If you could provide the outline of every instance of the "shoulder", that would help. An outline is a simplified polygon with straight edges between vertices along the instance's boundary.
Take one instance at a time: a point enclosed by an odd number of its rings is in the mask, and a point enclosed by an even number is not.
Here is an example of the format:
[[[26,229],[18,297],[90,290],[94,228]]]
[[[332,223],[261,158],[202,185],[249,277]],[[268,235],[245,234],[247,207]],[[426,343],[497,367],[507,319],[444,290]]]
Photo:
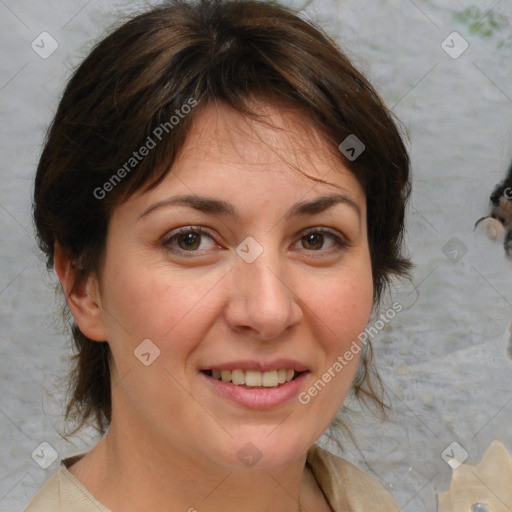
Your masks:
[[[28,505],[24,512],[111,512],[107,508],[97,501],[81,483],[68,471],[67,467],[77,460],[82,455],[78,455],[65,459],[61,460],[59,470],[47,480],[32,499]]]
[[[378,481],[354,465],[324,449],[315,445],[309,450],[307,460],[322,490],[333,506],[335,511],[366,512],[370,510],[374,512],[397,512],[401,510],[397,503]]]

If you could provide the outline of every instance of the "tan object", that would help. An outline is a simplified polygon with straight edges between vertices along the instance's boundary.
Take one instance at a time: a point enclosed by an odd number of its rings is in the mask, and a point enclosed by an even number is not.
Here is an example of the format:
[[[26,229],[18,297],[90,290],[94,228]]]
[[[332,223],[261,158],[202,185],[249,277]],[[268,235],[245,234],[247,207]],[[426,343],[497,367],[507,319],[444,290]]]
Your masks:
[[[503,444],[498,441],[493,441],[477,465],[462,464],[459,468],[453,471],[450,489],[442,495],[439,504],[438,512],[512,512],[512,458]]]

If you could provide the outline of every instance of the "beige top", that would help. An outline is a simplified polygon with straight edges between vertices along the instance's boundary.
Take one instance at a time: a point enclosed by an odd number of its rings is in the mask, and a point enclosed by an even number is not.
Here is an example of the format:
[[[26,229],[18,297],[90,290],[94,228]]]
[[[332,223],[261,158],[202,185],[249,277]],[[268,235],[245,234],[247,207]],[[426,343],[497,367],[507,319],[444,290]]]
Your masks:
[[[352,464],[315,445],[308,450],[307,463],[334,512],[399,512],[400,508],[380,483]],[[24,512],[112,512],[95,499],[91,493],[66,469],[86,454],[80,454],[61,460],[58,472],[51,476],[32,499]]]

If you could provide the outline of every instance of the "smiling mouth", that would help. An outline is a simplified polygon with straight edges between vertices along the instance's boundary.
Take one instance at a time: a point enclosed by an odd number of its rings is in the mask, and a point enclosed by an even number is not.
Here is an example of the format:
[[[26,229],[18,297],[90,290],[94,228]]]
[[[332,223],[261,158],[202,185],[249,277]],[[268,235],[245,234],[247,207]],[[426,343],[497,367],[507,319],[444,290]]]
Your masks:
[[[262,372],[253,370],[246,370],[236,369],[234,370],[200,370],[204,374],[221,382],[230,383],[241,387],[250,388],[274,388],[285,384],[295,379],[304,372],[299,372],[292,369],[281,369]]]

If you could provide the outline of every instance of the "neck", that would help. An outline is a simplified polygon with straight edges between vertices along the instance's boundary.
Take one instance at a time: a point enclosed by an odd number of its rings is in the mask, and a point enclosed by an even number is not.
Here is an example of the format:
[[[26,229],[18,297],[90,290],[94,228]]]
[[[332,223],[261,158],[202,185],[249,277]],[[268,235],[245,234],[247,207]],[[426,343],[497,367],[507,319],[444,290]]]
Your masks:
[[[220,466],[200,462],[175,447],[159,445],[153,440],[137,434],[140,429],[119,427],[113,420],[106,435],[71,471],[100,502],[113,511],[135,512],[141,510],[151,510],[158,512],[171,510],[218,512],[229,510],[243,510],[249,512],[299,512],[299,502],[307,510],[307,503],[316,503],[319,497],[316,482],[309,469],[305,467],[306,453],[287,467],[271,471],[252,468],[242,472],[234,472]]]

